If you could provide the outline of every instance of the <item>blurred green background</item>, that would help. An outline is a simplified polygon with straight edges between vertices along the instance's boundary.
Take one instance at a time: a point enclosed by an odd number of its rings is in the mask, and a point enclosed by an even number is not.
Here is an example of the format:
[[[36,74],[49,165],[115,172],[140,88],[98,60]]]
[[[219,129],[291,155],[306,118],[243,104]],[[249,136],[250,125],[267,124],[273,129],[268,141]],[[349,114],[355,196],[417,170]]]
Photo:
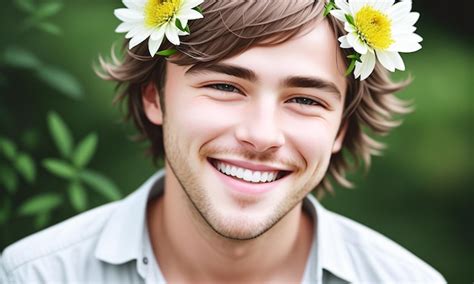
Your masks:
[[[113,32],[118,23],[111,12],[122,5],[119,1],[6,0],[2,2],[0,34],[0,251],[13,242],[40,229],[101,204],[124,197],[135,189],[157,169],[143,153],[146,145],[133,142],[129,139],[135,132],[133,126],[120,123],[122,117],[118,107],[113,106],[114,85],[100,80],[91,69],[100,54],[108,56],[112,43],[120,44],[122,36]],[[404,125],[382,140],[389,145],[382,157],[375,157],[370,173],[357,173],[352,176],[357,186],[355,190],[336,188],[335,196],[326,196],[322,201],[325,206],[371,227],[393,239],[435,267],[452,283],[471,283],[474,279],[474,237],[472,176],[473,160],[473,91],[472,67],[474,62],[467,29],[461,18],[449,17],[438,20],[443,11],[427,1],[414,2],[414,10],[423,12],[418,25],[418,33],[424,37],[423,48],[419,53],[403,55],[414,81],[399,97],[415,100],[416,111],[406,117]],[[396,73],[398,79],[408,75]]]

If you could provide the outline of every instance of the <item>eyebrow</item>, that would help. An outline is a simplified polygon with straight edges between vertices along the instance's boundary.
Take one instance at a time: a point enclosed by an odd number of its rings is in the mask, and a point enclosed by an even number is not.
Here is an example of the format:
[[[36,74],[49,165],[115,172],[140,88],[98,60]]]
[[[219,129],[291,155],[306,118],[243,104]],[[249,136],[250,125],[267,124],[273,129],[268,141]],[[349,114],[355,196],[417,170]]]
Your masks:
[[[201,73],[220,73],[239,78],[253,82],[258,82],[258,77],[255,72],[249,69],[233,65],[220,63],[209,65],[195,65],[185,72],[186,75],[193,75]],[[311,88],[321,90],[325,90],[336,95],[340,99],[342,94],[333,82],[318,77],[298,76],[291,76],[286,78],[282,81],[281,85],[285,87],[300,88]]]

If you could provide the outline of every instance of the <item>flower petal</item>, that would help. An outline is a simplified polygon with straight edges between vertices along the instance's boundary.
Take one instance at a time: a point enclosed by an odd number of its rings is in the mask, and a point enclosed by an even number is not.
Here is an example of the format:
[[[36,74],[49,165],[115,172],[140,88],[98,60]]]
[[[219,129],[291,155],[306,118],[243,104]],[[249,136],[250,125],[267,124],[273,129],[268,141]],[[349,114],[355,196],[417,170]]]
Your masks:
[[[375,65],[375,54],[371,52],[367,52],[366,54],[360,56],[362,57],[360,58],[362,62],[356,62],[354,73],[356,75],[356,79],[360,74],[360,79],[361,81],[365,79],[371,74],[374,69]]]
[[[142,33],[146,33],[148,29],[142,26],[136,25],[125,35],[125,38],[131,38],[137,35]]]
[[[394,27],[398,26],[401,27],[412,26],[416,23],[419,18],[420,14],[416,12],[412,12],[407,14],[403,17],[400,17],[396,20],[392,20],[392,23]]]
[[[398,52],[394,52],[393,55],[392,59],[394,63],[396,69],[403,71],[405,70],[405,65],[402,58]]]
[[[186,0],[188,1],[183,1],[182,6],[181,5],[180,9],[190,9],[194,8],[199,5],[203,3],[205,1],[203,0]]]
[[[343,13],[344,14],[350,14],[350,8],[348,2],[344,0],[335,0],[335,4],[337,8],[341,10]],[[345,18],[342,20],[345,21]]]
[[[148,48],[151,56],[153,57],[157,52],[164,38],[164,33],[161,33],[161,37],[156,38],[152,39],[152,37],[149,38],[148,43]]]
[[[163,26],[159,28],[154,30],[151,34],[150,37],[151,39],[156,41],[157,40],[164,37],[165,32],[165,28]]]
[[[127,32],[131,30],[135,25],[131,23],[127,22],[124,22],[122,23],[118,26],[117,27],[115,30],[115,32],[120,33]]]
[[[179,29],[174,26],[174,24],[166,24],[165,31],[166,38],[172,43],[175,45],[179,45],[180,43],[179,37],[178,35]]]
[[[357,31],[355,27],[353,25],[346,21],[344,24],[344,29],[349,33],[356,33]]]
[[[181,19],[185,19],[189,20],[203,18],[203,15],[197,11],[192,9],[187,9],[183,11],[179,11],[176,16],[178,18],[181,20]]]
[[[389,49],[386,50],[409,53],[417,51],[422,47],[419,43],[415,42],[397,42],[391,45]]]
[[[375,9],[381,11],[382,13],[386,13],[390,7],[394,4],[395,0],[377,0],[379,1],[374,1],[372,4],[374,8]]]
[[[392,72],[396,71],[395,70],[395,65],[392,59],[392,55],[393,53],[389,51],[377,50],[376,51],[377,58],[382,65],[384,67],[388,70]]]
[[[131,49],[136,46],[142,42],[150,35],[151,31],[149,30],[147,30],[147,31],[139,33],[133,37],[131,39],[129,43],[129,49]]]
[[[397,37],[395,41],[387,50],[400,52],[413,52],[419,50],[422,46],[418,43],[422,41],[422,39],[419,35],[412,33],[413,34],[401,35],[397,36]]]
[[[124,22],[130,22],[142,20],[144,19],[144,17],[143,13],[141,13],[135,10],[124,8],[114,9],[114,15],[119,19]]]
[[[404,17],[410,13],[412,7],[412,3],[411,0],[404,0],[406,1],[401,1],[392,6],[387,12],[388,16],[390,17],[393,22],[397,22],[404,18]]]
[[[358,36],[354,33],[350,33],[348,34],[347,35],[347,39],[348,43],[352,46],[357,53],[362,54],[366,54],[368,49],[366,44],[362,42]]]
[[[352,47],[349,43],[347,39],[347,36],[342,36],[338,38],[338,40],[340,43],[340,47],[343,48],[350,48]]]
[[[343,22],[346,22],[345,15],[346,13],[344,11],[340,10],[332,10],[331,9],[330,14],[339,20]]]
[[[146,1],[144,0],[124,0],[122,1],[125,6],[131,9],[138,10],[142,10],[145,5]]]
[[[351,15],[356,15],[359,10],[369,2],[370,1],[364,0],[349,0],[349,2],[348,3],[351,11]]]

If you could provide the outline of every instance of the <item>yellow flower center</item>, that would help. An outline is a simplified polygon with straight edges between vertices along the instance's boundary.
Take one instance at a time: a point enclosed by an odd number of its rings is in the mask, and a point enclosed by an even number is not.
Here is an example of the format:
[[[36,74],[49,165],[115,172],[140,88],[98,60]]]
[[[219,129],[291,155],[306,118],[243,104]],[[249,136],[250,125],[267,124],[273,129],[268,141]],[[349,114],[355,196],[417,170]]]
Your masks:
[[[365,6],[360,9],[355,16],[355,23],[358,33],[365,42],[369,45],[374,48],[381,49],[386,49],[394,42],[391,36],[391,20],[384,14],[379,11],[374,9],[366,4]]]
[[[160,26],[170,21],[177,12],[180,7],[181,0],[148,0],[145,6],[145,24],[149,27],[155,27]]]

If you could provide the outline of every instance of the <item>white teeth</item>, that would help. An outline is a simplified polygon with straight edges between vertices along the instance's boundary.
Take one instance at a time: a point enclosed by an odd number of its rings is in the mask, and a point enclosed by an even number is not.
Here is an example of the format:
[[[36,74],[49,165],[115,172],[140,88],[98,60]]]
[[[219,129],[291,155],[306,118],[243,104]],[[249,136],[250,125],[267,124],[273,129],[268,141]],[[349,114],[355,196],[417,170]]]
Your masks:
[[[221,172],[227,175],[236,177],[244,180],[250,182],[257,183],[272,182],[276,180],[277,175],[277,171],[268,172],[256,171],[252,171],[248,169],[238,167],[220,162],[216,163],[216,168]]]
[[[240,168],[237,168],[236,177],[240,178],[241,179],[243,178],[244,174],[244,169]]]
[[[251,181],[255,183],[260,182],[261,172],[255,171],[257,172],[254,172],[252,176],[252,180]]]
[[[244,174],[243,179],[247,181],[251,181],[252,179],[252,175],[253,177],[252,171],[251,171],[247,169],[244,172]]]

